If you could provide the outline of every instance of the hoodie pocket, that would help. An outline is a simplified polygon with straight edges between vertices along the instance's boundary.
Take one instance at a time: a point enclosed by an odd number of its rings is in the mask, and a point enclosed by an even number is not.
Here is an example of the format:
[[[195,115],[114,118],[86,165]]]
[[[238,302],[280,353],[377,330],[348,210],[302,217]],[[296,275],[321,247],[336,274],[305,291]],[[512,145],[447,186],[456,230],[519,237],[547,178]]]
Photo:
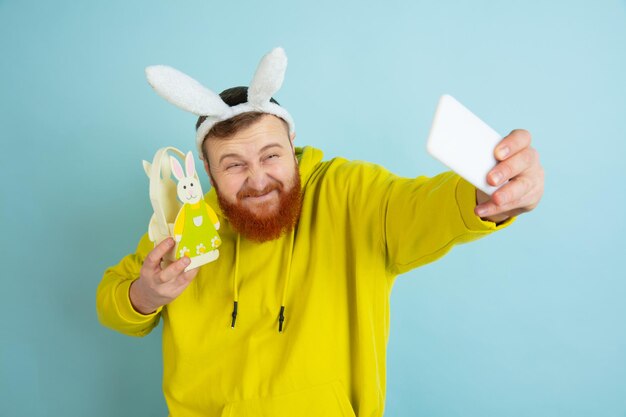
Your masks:
[[[345,390],[339,381],[333,382],[273,397],[239,401],[227,404],[222,413],[221,417],[291,417],[295,416],[302,417],[356,417]]]

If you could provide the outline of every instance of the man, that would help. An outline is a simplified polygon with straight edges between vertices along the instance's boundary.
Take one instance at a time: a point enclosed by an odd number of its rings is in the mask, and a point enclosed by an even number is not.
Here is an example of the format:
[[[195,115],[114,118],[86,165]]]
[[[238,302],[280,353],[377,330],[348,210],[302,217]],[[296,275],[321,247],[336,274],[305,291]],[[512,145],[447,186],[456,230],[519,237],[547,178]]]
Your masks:
[[[295,148],[293,122],[287,112],[268,97],[281,87],[263,72],[263,61],[249,89],[242,87],[227,90],[220,95],[227,108],[213,103],[202,109],[179,94],[196,97],[200,87],[164,70],[176,83],[148,74],[156,91],[183,108],[199,113],[197,141],[213,188],[204,199],[216,210],[221,226],[220,259],[185,273],[189,258],[183,258],[164,268],[160,260],[176,244],[170,237],[155,247],[145,235],[135,252],[105,272],[96,297],[101,323],[129,335],[144,336],[163,319],[164,391],[171,416],[381,416],[384,410],[386,353],[389,325],[389,296],[396,276],[443,256],[454,244],[471,241],[506,226],[515,215],[534,209],[543,193],[543,172],[527,131],[515,130],[501,141],[495,152],[499,162],[487,179],[493,185],[506,184],[490,198],[451,172],[431,178],[400,178],[375,165],[338,158],[322,162],[322,152],[311,147]],[[259,80],[269,80],[263,101],[259,97]],[[275,50],[268,55],[272,64],[283,55]],[[208,103],[216,98],[207,94],[201,101]]]

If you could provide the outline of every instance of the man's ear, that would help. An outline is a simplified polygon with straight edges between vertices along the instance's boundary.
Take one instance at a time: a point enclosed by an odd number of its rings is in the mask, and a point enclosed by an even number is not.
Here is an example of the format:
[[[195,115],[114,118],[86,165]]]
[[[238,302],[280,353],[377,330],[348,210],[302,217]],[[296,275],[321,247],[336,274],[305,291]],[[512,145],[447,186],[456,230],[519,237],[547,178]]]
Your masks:
[[[288,136],[290,137],[290,141],[293,143],[295,139],[296,135],[296,132],[295,131],[293,132]]]

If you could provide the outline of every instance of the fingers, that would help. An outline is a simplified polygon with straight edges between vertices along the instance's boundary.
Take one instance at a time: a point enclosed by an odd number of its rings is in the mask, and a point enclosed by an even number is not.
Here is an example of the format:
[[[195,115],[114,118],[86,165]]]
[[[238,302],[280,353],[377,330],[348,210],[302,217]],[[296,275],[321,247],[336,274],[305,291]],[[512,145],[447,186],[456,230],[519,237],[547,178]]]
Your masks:
[[[536,150],[530,147],[527,147],[515,153],[502,162],[498,163],[494,169],[490,171],[487,177],[488,183],[493,186],[498,186],[517,176],[538,163],[538,154]]]
[[[532,185],[526,178],[522,176],[510,181],[495,192],[492,196],[492,202],[496,205],[500,212],[514,207],[512,206],[518,206],[522,203],[525,196],[530,192]]]
[[[180,295],[194,279],[198,272],[198,267],[185,273],[185,268],[189,266],[191,261],[187,256],[179,259],[162,269],[161,266],[161,260],[174,245],[174,239],[168,238],[155,247],[146,257],[143,264],[137,284],[132,286],[139,295],[134,297],[145,301],[143,306],[150,306],[144,310],[152,311],[159,307],[169,303]]]
[[[504,216],[514,216],[534,209],[537,205],[543,194],[544,177],[538,153],[531,145],[531,136],[529,131],[519,129],[513,131],[498,144],[494,152],[496,157],[500,162],[490,171],[487,177],[487,182],[493,186],[502,186],[492,195],[490,200],[476,206],[475,212],[482,218],[498,218]]]
[[[189,258],[184,257],[170,266],[176,266],[171,272],[174,274],[170,281],[164,283],[163,287],[167,289],[167,295],[170,301],[176,298],[186,289],[196,276],[200,268],[195,268],[188,271],[184,271],[184,268],[190,263]],[[180,262],[185,260],[187,262]]]
[[[171,264],[161,272],[160,277],[160,281],[162,284],[167,283],[176,279],[182,274],[184,273],[185,268],[189,265],[191,261],[188,257],[184,257],[179,259]]]
[[[510,217],[532,210],[537,204],[542,195],[542,188],[540,187],[527,176],[518,176],[513,179],[494,193],[489,201],[476,207],[475,211],[481,218],[490,218],[503,215]]]
[[[490,200],[476,206],[475,213],[484,218],[497,218],[517,215],[533,209],[541,198],[543,183],[543,176],[538,153],[531,145],[531,136],[529,132],[518,128],[501,140],[494,152],[499,163],[488,173],[487,182],[493,186],[502,186],[492,195]]]
[[[160,268],[161,260],[169,250],[171,250],[174,245],[174,240],[168,237],[159,244],[149,253],[144,261],[144,265],[152,269],[156,269]]]
[[[177,282],[180,286],[185,287],[195,278],[199,270],[199,268],[195,268],[193,269],[185,272],[179,275],[177,279]]]
[[[496,147],[494,152],[497,160],[502,161],[509,157],[530,146],[531,140],[531,135],[528,131],[521,129],[515,129],[508,136],[504,137]]]
[[[505,221],[512,215],[508,212],[502,213],[495,204],[491,200],[488,202],[475,207],[475,214],[485,220],[491,221],[495,223],[499,223]]]

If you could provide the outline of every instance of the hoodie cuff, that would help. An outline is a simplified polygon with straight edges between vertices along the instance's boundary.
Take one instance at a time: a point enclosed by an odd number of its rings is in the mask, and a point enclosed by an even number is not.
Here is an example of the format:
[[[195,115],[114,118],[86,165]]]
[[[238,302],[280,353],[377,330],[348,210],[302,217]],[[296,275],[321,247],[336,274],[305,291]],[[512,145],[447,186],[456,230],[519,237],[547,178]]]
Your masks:
[[[515,217],[512,217],[498,224],[494,222],[482,219],[473,212],[476,206],[476,187],[471,184],[461,177],[456,187],[456,198],[461,217],[467,229],[471,231],[492,231],[499,230],[509,225],[515,221]]]
[[[160,307],[153,313],[146,315],[142,314],[135,310],[131,303],[129,291],[130,291],[130,287],[134,280],[123,280],[117,288],[115,296],[117,309],[119,314],[122,319],[130,323],[138,324],[151,322],[157,314],[161,313],[162,307]]]

